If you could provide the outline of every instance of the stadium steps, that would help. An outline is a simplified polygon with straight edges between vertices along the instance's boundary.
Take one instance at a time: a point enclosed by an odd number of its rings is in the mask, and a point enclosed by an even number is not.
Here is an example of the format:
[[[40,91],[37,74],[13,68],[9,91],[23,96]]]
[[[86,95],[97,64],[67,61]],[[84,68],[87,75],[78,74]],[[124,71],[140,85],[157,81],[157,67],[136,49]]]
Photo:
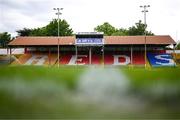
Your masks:
[[[71,54],[66,54],[68,55],[61,55],[60,58],[60,64],[63,65],[68,64],[72,56]],[[58,61],[55,63],[58,64]]]
[[[45,66],[54,65],[56,64],[58,59],[56,54],[51,54],[51,56],[47,55],[48,56],[48,60],[47,58],[44,64]]]
[[[133,65],[144,65],[145,64],[144,57],[144,53],[137,53],[137,52],[133,54]]]
[[[49,57],[48,54],[43,53],[39,53],[33,54],[28,53],[28,54],[21,55],[19,58],[13,57],[13,58],[15,61],[10,64],[13,65],[23,65],[34,55],[39,55],[42,56],[40,55],[44,56],[42,55],[48,56],[48,59],[47,57],[44,63],[45,66],[48,66],[49,64]],[[57,55],[56,54],[52,54],[50,57],[51,57],[51,65],[57,64],[56,63],[57,59]],[[33,62],[32,65],[36,63],[34,62]]]
[[[99,55],[92,55],[92,64],[95,65],[100,65],[101,63],[101,56]]]
[[[113,55],[109,54],[105,54],[107,55],[104,55],[104,64],[107,65],[112,65],[114,61]]]
[[[23,54],[25,55],[21,55],[18,59],[16,58],[15,57],[15,61],[10,64],[12,65],[21,65],[25,64],[27,60],[31,58],[33,56],[30,54]]]

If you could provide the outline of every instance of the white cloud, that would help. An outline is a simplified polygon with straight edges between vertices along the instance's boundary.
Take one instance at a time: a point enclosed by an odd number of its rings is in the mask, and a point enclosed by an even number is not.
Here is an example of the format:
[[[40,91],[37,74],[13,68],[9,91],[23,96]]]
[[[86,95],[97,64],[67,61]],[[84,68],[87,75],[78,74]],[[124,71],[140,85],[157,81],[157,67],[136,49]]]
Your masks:
[[[123,27],[127,28],[131,26],[140,19],[143,20],[143,15],[141,12],[142,8],[139,8],[140,5],[149,4],[151,5],[147,14],[147,18],[148,30],[150,30],[156,34],[167,34],[171,35],[176,40],[176,36],[180,36],[180,22],[179,24],[180,18],[180,1],[178,0],[50,0],[52,1],[46,0],[0,0],[0,32],[7,31],[13,33],[18,29],[21,29],[25,27],[31,28],[45,26],[48,22],[54,18],[56,18],[55,11],[53,11],[53,7],[64,7],[62,18],[66,19],[75,32],[82,31],[93,31],[94,27],[106,21],[117,27]],[[179,35],[176,34],[178,30]]]

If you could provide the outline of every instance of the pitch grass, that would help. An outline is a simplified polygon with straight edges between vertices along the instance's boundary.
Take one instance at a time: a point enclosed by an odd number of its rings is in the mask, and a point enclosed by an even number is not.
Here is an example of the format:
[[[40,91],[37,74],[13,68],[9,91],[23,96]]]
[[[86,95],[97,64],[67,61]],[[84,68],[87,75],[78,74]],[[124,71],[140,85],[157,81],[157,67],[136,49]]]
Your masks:
[[[33,81],[38,79],[51,80],[57,82],[63,82],[63,84],[66,84],[69,88],[73,88],[75,85],[76,81],[75,81],[79,75],[83,73],[84,69],[83,67],[75,67],[71,66],[69,67],[61,66],[60,68],[54,67],[50,67],[32,66],[15,66],[5,67],[5,66],[0,69],[0,78],[3,78],[7,80],[11,80],[15,78],[21,79],[27,81]]]
[[[40,79],[50,80],[58,82],[63,82],[63,84],[65,84],[70,88],[74,88],[76,84],[76,80],[80,77],[80,75],[84,73],[88,67],[86,66],[64,66],[56,67],[28,66],[12,66],[10,67],[2,66],[0,70],[0,78],[5,78],[6,80],[10,80],[14,78],[20,78],[28,81]],[[117,67],[114,69],[118,69],[120,70],[130,79],[132,83],[139,86],[142,85],[149,85],[154,83],[159,82],[170,84],[175,84],[180,82],[180,67],[166,68],[158,68],[144,69],[143,67],[137,68],[136,67],[132,68]],[[94,69],[98,68],[97,65]],[[108,68],[107,66],[104,68]]]
[[[88,70],[88,66],[60,66],[60,68],[54,67],[45,67],[23,66],[17,66],[5,67],[5,66],[0,68],[0,118],[71,118],[69,119],[76,118],[78,119],[83,118],[99,119],[104,118],[112,119],[115,118],[158,118],[180,118],[180,105],[179,101],[180,97],[180,68],[156,68],[152,69],[136,68],[122,68],[118,67],[112,68],[120,71],[118,72],[123,72],[130,82],[131,87],[129,88],[128,93],[130,96],[134,96],[141,99],[143,105],[144,101],[147,105],[145,110],[130,111],[121,108],[116,108],[104,109],[105,104],[97,103],[101,105],[94,104],[90,101],[86,103],[76,102],[73,99],[76,95],[78,81],[81,75]],[[108,69],[113,67],[104,67]],[[97,67],[92,68],[96,69]]]
[[[130,80],[133,80],[131,81],[140,85],[147,84],[147,85],[149,84],[153,84],[155,82],[160,82],[170,84],[175,84],[180,82],[180,67],[163,67],[161,68],[147,68],[149,69],[139,68],[123,69],[124,73],[128,76],[129,76]]]

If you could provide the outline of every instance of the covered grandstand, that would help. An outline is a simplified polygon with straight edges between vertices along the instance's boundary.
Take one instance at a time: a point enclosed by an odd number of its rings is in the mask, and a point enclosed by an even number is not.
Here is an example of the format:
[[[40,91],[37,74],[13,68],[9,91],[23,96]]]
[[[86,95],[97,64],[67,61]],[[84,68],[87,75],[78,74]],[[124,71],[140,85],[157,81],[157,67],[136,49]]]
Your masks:
[[[140,65],[149,64],[153,66],[174,66],[175,64],[171,55],[165,52],[167,46],[171,45],[175,46],[176,42],[168,35],[152,36],[104,36],[103,33],[96,33],[94,32],[88,33],[78,33],[74,36],[62,37],[47,37],[18,37],[9,43],[9,47],[10,55],[11,57],[11,50],[15,48],[25,48],[25,53],[19,58],[19,62],[13,62],[13,64],[17,64],[21,63],[26,65],[33,64],[39,65],[43,64],[50,65],[54,65],[58,63],[60,64],[75,65],[90,65],[88,64],[97,65],[103,64],[108,65]],[[60,54],[59,61],[58,60],[58,44],[60,48],[59,51]],[[145,44],[147,48],[147,54],[145,54]],[[147,62],[146,58],[147,56]]]

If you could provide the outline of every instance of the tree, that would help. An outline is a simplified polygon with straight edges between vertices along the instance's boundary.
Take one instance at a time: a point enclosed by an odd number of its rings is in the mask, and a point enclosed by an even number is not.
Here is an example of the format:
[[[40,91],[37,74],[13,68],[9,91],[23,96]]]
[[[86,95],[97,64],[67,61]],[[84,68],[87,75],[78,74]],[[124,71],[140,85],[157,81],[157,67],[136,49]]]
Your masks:
[[[56,19],[52,20],[49,24],[44,27],[31,29],[25,28],[21,30],[17,30],[19,36],[58,36],[58,21],[59,20]],[[60,20],[59,23],[59,35],[62,36],[71,36],[73,34],[73,30],[71,29],[69,24],[68,24],[66,20]]]
[[[115,36],[128,36],[128,30],[123,28],[116,30],[116,32],[111,35]]]
[[[19,36],[30,36],[30,35],[32,31],[32,29],[24,28],[22,30],[18,30],[15,32],[17,32]]]
[[[130,36],[137,35],[144,35],[145,33],[146,28],[147,26],[141,22],[141,20],[137,23],[135,23],[135,26],[129,27],[128,31],[128,35],[132,35]],[[146,31],[146,35],[155,35],[150,31]]]
[[[180,42],[176,47],[177,50],[180,50]]]
[[[45,34],[48,34],[44,31],[46,31],[45,28],[46,27],[41,27],[43,28],[36,28],[32,30],[29,36],[48,36]]]
[[[64,20],[60,20],[59,23],[59,35],[62,36],[71,36],[73,34],[73,30],[71,29],[69,24]],[[49,36],[58,36],[57,32],[58,33],[57,25],[58,27],[58,21],[59,20],[55,19],[54,20],[50,22],[51,23],[47,25],[45,29],[46,31],[46,35]]]
[[[5,47],[7,47],[7,45],[10,41],[11,39],[11,35],[9,33],[5,32],[1,33],[0,34],[0,46],[4,48]]]
[[[112,25],[107,22],[106,22],[101,25],[99,25],[95,28],[94,29],[95,31],[100,32],[104,32],[104,35],[109,36],[110,36],[115,33],[117,32],[116,28],[112,26]]]
[[[112,36],[112,35],[115,36],[126,36],[131,35],[129,36],[138,35],[143,35],[145,34],[145,30],[146,28],[145,24],[144,24],[140,21],[137,23],[135,23],[135,26],[130,27],[127,29],[123,28],[119,28],[121,29],[116,28],[107,22],[106,22],[101,25],[99,25],[93,29],[96,31],[99,32],[104,32],[105,35]],[[146,35],[155,35],[150,31],[146,31]]]

